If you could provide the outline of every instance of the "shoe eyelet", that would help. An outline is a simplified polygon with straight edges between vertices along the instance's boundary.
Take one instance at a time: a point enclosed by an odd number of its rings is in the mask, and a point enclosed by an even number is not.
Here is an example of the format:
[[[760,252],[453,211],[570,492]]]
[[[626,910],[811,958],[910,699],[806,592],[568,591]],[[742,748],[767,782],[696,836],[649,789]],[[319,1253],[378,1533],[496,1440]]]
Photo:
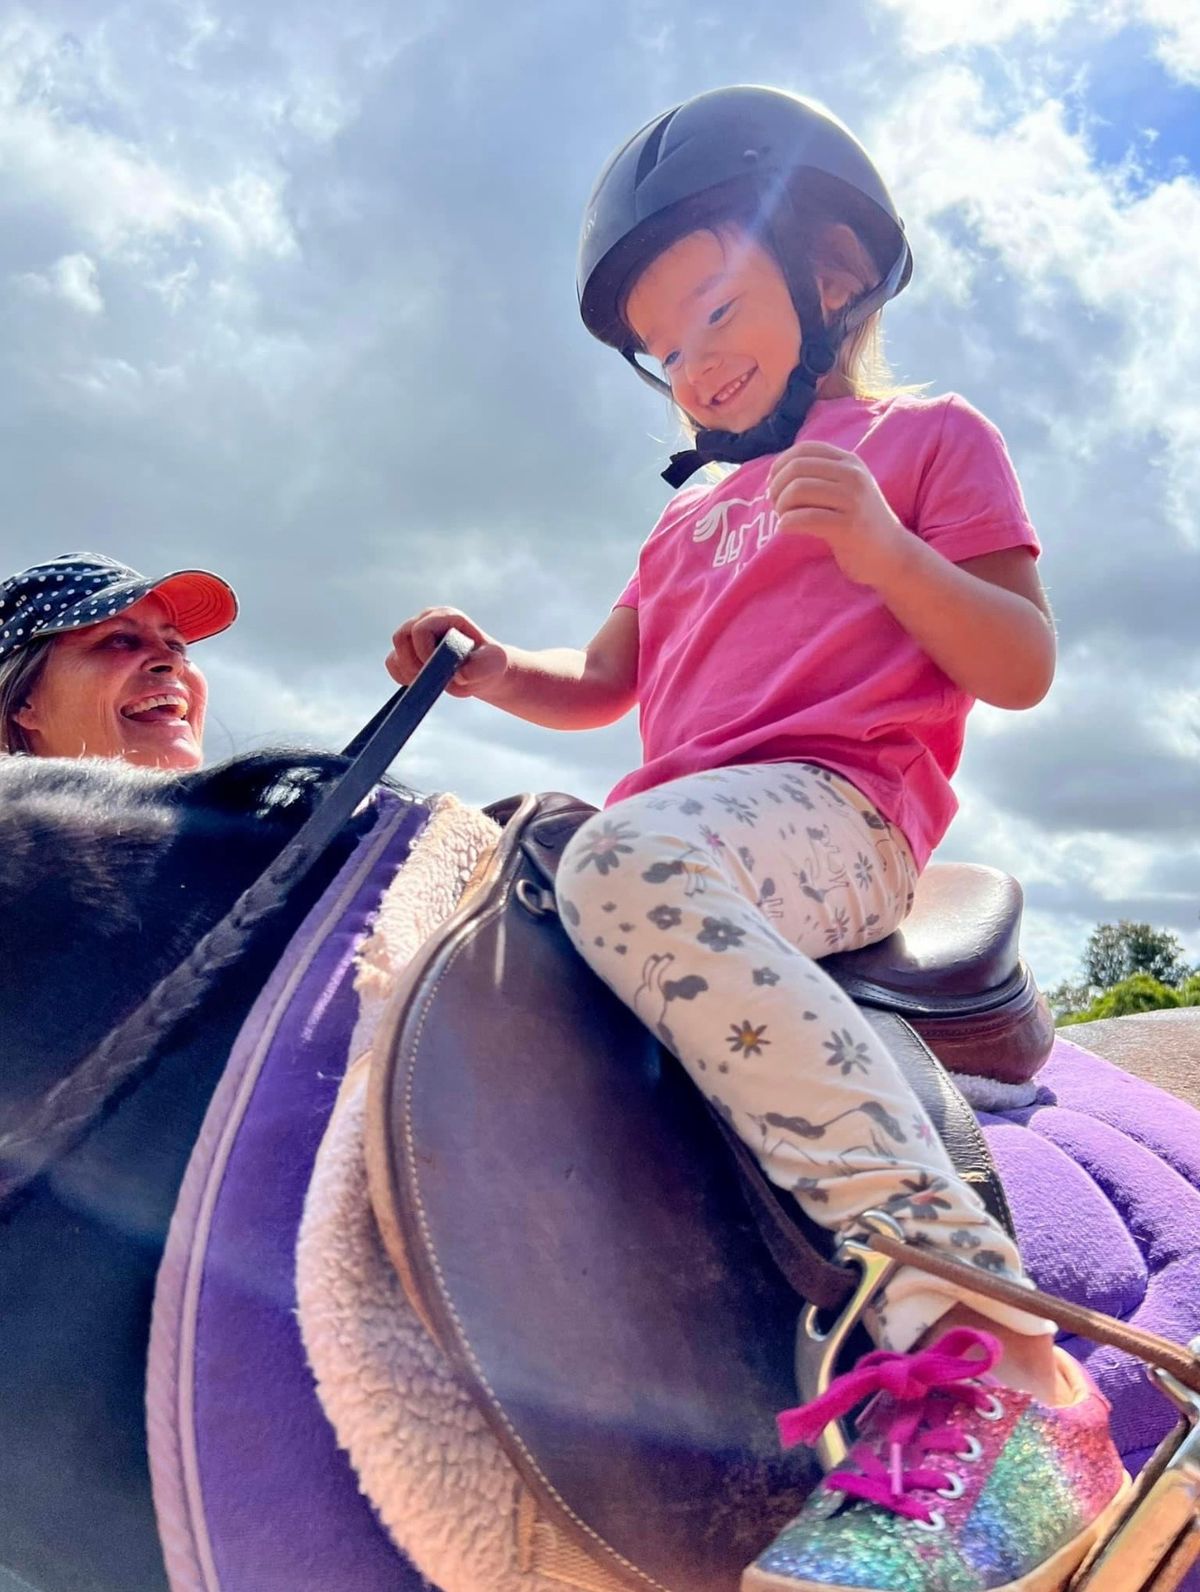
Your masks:
[[[964,1478],[954,1473],[949,1473],[947,1477],[947,1487],[935,1489],[936,1495],[949,1500],[954,1500],[961,1497],[965,1489]]]
[[[1003,1418],[1005,1412],[1003,1404],[997,1396],[989,1393],[987,1407],[978,1407],[977,1412],[984,1421],[994,1422]]]
[[[961,1462],[970,1463],[976,1463],[982,1458],[983,1452],[982,1446],[974,1435],[969,1434],[966,1438],[967,1448],[962,1451],[956,1451],[953,1457]]]
[[[922,1531],[933,1534],[943,1531],[946,1525],[945,1518],[941,1511],[931,1509],[928,1520],[924,1521],[917,1519],[912,1520],[913,1527]]]

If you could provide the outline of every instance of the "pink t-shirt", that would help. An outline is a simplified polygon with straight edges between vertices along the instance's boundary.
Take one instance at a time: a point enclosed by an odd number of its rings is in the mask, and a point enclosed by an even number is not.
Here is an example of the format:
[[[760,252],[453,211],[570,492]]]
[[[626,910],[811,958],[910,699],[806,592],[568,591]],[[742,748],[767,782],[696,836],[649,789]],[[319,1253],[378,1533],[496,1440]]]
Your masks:
[[[637,572],[614,606],[636,607],[639,617],[638,689],[644,762],[612,789],[608,804],[691,772],[751,762],[809,761],[847,777],[903,832],[922,868],[958,808],[949,781],[960,760],[966,715],[973,703],[911,638],[872,589],[849,580],[819,538],[781,534],[765,488],[770,457],[746,463],[715,486],[687,488],[673,498],[641,550]],[[816,403],[800,434],[856,452],[868,465],[899,521],[954,563],[1015,546],[1040,551],[1007,450],[997,429],[958,395],[834,400]]]

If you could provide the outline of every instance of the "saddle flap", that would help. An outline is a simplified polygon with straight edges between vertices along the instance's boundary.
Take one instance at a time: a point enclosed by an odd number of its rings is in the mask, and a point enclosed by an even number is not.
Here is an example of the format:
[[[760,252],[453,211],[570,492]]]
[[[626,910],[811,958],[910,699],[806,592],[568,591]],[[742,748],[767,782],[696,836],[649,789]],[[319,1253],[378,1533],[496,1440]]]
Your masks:
[[[647,1577],[674,1592],[727,1592],[764,1540],[795,1512],[815,1477],[802,1460],[780,1454],[773,1414],[794,1401],[792,1359],[797,1299],[765,1253],[703,1099],[640,1024],[577,957],[552,911],[535,915],[519,904],[518,885],[542,880],[527,854],[529,807],[512,815],[486,881],[414,965],[374,1058],[367,1138],[372,1197],[392,1261],[421,1296],[421,1312],[540,1504],[581,1547],[629,1587],[646,1587]]]

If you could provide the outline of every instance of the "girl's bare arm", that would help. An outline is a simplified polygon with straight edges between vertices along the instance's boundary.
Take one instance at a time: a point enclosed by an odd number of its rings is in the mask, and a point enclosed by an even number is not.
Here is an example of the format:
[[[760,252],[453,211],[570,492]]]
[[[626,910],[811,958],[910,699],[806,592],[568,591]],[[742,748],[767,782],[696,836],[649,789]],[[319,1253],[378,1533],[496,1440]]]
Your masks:
[[[1056,662],[1056,639],[1050,611],[1032,553],[1026,548],[1009,549],[953,564],[917,536],[908,537],[904,555],[875,586],[889,610],[942,670],[965,692],[995,706],[1016,709],[1031,707],[1044,697],[1052,681]]]
[[[459,629],[476,642],[476,649],[448,689],[456,696],[474,696],[527,721],[550,728],[577,730],[602,726],[622,717],[635,704],[639,620],[635,609],[617,608],[584,648],[523,649],[495,640],[457,609],[427,608],[396,631],[386,667],[395,679],[407,685],[450,627]]]

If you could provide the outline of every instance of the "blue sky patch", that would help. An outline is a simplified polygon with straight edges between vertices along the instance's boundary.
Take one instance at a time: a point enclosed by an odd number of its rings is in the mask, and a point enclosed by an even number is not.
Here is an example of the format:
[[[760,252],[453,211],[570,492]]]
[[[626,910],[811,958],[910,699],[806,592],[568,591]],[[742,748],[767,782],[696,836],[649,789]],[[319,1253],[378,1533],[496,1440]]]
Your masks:
[[[1200,166],[1200,88],[1178,82],[1153,55],[1154,35],[1144,27],[1128,27],[1108,40],[1089,58],[1084,98],[1091,142],[1098,160],[1105,165],[1119,165],[1133,149],[1143,173],[1146,188]]]

